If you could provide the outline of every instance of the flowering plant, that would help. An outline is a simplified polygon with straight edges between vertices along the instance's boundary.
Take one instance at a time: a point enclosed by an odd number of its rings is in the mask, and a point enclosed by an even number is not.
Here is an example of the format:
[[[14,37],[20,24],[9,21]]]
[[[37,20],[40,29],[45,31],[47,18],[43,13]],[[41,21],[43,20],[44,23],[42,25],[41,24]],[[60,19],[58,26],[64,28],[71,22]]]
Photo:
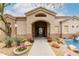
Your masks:
[[[70,52],[66,51],[65,51],[64,56],[74,56],[76,55]]]
[[[22,51],[28,48],[27,47],[27,46],[23,44],[17,48],[16,51]]]

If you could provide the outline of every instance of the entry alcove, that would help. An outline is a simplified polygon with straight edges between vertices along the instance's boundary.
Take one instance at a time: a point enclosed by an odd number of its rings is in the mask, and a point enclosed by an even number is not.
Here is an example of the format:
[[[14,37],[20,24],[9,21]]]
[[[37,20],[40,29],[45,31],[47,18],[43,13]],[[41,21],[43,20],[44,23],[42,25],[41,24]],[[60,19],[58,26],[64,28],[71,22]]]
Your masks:
[[[47,37],[48,34],[49,36],[50,28],[49,24],[50,25],[48,22],[44,21],[37,21],[33,23],[32,24],[32,36],[35,37]],[[41,36],[40,34],[41,32]]]

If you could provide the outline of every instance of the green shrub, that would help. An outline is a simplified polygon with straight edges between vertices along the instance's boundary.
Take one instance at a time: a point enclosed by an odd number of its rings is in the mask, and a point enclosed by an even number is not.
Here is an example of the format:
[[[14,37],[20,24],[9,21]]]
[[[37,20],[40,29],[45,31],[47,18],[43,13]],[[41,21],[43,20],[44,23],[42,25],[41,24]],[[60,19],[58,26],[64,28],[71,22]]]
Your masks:
[[[7,36],[6,38],[5,36],[4,42],[6,45],[6,47],[11,47],[13,42],[13,38]]]
[[[22,38],[18,38],[14,37],[14,38],[6,36],[4,40],[3,41],[6,45],[6,47],[12,47],[12,43],[13,45],[15,43],[16,46],[20,46],[20,45],[23,41],[22,42],[23,39]]]
[[[57,37],[54,39],[58,42],[56,43],[61,43],[64,44],[60,41],[59,37]]]
[[[14,41],[17,46],[20,46],[21,42],[22,44],[22,39],[20,38],[14,38]]]

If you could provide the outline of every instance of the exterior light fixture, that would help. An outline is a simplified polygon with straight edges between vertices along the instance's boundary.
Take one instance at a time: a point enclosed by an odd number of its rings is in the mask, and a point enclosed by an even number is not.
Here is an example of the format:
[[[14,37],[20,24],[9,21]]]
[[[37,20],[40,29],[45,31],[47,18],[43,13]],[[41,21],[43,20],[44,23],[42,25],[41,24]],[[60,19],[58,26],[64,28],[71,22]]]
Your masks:
[[[16,25],[15,23],[15,27],[18,27],[17,23]]]

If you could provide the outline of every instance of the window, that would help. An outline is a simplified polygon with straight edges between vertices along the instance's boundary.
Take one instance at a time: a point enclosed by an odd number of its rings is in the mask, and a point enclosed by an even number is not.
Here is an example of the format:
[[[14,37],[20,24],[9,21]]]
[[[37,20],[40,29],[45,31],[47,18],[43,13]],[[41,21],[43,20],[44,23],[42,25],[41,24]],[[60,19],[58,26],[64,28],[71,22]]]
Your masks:
[[[38,13],[40,14],[36,14],[35,17],[45,17],[48,16],[42,13]]]
[[[68,25],[63,26],[66,27],[68,27]]]
[[[67,33],[69,32],[69,28],[68,25],[65,25],[64,28],[64,32]]]
[[[55,26],[55,32],[58,33],[59,33],[59,26]]]
[[[74,28],[74,25],[72,25],[72,28]]]
[[[79,28],[79,25],[77,25],[76,28]]]

